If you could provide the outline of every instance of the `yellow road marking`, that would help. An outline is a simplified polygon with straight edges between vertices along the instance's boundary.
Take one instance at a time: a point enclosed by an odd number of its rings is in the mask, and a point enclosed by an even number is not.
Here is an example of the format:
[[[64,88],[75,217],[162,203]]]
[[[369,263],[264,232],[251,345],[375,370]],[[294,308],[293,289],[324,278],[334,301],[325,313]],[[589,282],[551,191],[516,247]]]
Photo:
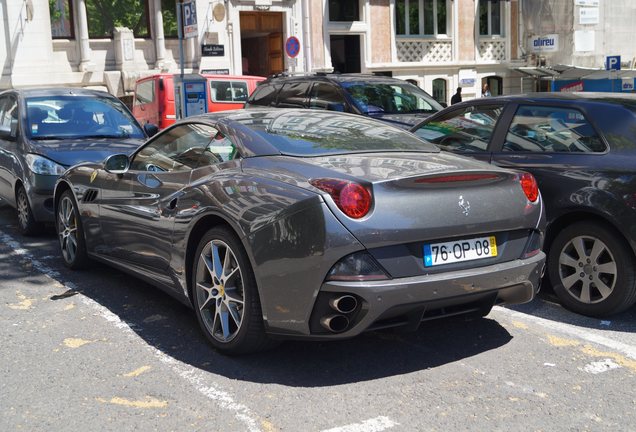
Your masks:
[[[524,329],[524,330],[529,328],[530,327],[526,324],[522,322],[518,321],[512,321],[512,324],[515,328]]]
[[[601,351],[596,349],[590,345],[586,345],[580,350],[585,354],[595,357],[600,357],[609,358],[613,360],[618,364],[622,366],[630,369],[636,373],[636,361],[628,358],[620,354],[613,352],[607,352]]]
[[[162,401],[152,397],[146,396],[145,400],[130,400],[123,398],[118,397],[114,397],[108,400],[101,398],[96,398],[99,402],[136,408],[146,409],[151,408],[163,408],[167,407],[168,403],[167,401]]]
[[[550,344],[556,347],[560,347],[575,346],[580,345],[580,342],[576,340],[557,337],[552,335],[548,335],[548,340]]]
[[[17,303],[8,304],[8,307],[15,310],[27,310],[31,308],[35,299],[31,298],[28,298],[18,291],[15,296],[21,301]]]
[[[126,377],[136,377],[147,371],[151,369],[151,367],[149,366],[143,366],[129,373],[123,375]]]
[[[95,341],[90,340],[86,340],[78,338],[65,338],[63,342],[65,346],[66,346],[70,348],[78,348],[86,344],[88,344],[93,342]]]

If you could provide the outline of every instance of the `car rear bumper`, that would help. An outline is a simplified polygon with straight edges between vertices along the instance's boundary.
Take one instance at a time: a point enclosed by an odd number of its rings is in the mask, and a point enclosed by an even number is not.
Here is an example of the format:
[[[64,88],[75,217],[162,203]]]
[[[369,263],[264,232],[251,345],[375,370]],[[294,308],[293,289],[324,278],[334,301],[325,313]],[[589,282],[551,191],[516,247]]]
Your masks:
[[[310,332],[306,338],[337,339],[355,336],[365,331],[391,327],[406,327],[414,330],[425,320],[469,313],[486,315],[495,304],[517,304],[531,301],[538,291],[545,264],[545,254],[541,252],[534,257],[466,270],[388,280],[367,282],[327,282],[323,284],[319,293],[309,322]],[[352,296],[358,301],[354,311],[347,313],[338,312],[329,302],[344,295]],[[334,316],[344,316],[349,324],[344,329],[336,332],[328,330],[325,321]]]

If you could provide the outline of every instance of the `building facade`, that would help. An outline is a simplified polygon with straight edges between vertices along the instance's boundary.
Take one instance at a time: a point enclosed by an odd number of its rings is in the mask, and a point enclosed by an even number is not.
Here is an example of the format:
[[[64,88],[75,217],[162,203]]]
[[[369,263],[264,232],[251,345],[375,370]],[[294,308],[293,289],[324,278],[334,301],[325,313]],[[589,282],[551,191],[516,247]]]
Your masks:
[[[281,72],[329,71],[375,73],[411,80],[446,104],[457,87],[462,87],[464,98],[480,97],[483,83],[489,83],[492,94],[509,94],[534,89],[525,87],[519,68],[536,66],[539,61],[566,63],[581,62],[586,66],[597,66],[608,45],[618,54],[635,51],[628,44],[630,38],[612,39],[606,20],[610,16],[618,20],[612,31],[627,34],[636,6],[627,1],[572,0],[195,0],[14,0],[0,2],[0,61],[2,65],[1,88],[35,85],[63,85],[99,87],[119,96],[129,94],[136,78],[160,71],[179,73],[181,62],[186,72],[207,72],[264,75]],[[190,9],[183,15],[189,25],[196,16],[196,33],[188,26],[181,51],[178,35],[176,5],[184,1]],[[532,44],[536,36],[559,34],[559,50],[537,52]],[[294,50],[292,36],[299,42],[299,50]],[[575,46],[585,47],[585,52],[571,50]]]

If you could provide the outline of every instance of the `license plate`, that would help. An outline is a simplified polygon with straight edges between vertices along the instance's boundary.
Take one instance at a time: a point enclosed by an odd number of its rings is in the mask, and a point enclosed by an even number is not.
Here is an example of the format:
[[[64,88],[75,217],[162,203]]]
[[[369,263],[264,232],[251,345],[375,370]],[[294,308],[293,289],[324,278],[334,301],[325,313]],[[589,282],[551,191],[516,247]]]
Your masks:
[[[424,263],[426,267],[445,264],[488,258],[497,256],[497,246],[495,236],[477,238],[460,240],[441,243],[424,244]]]

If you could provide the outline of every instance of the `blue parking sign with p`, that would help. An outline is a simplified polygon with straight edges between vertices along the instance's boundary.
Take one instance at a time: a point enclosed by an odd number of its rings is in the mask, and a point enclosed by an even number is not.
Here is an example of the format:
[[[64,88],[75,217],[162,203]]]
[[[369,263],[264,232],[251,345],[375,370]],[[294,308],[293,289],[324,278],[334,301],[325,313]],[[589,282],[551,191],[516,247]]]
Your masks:
[[[607,56],[606,59],[606,70],[620,70],[621,68],[621,56]]]
[[[196,5],[195,0],[190,0],[182,3],[182,12],[183,32],[183,36],[186,38],[196,37],[198,35],[197,20],[196,9]]]

